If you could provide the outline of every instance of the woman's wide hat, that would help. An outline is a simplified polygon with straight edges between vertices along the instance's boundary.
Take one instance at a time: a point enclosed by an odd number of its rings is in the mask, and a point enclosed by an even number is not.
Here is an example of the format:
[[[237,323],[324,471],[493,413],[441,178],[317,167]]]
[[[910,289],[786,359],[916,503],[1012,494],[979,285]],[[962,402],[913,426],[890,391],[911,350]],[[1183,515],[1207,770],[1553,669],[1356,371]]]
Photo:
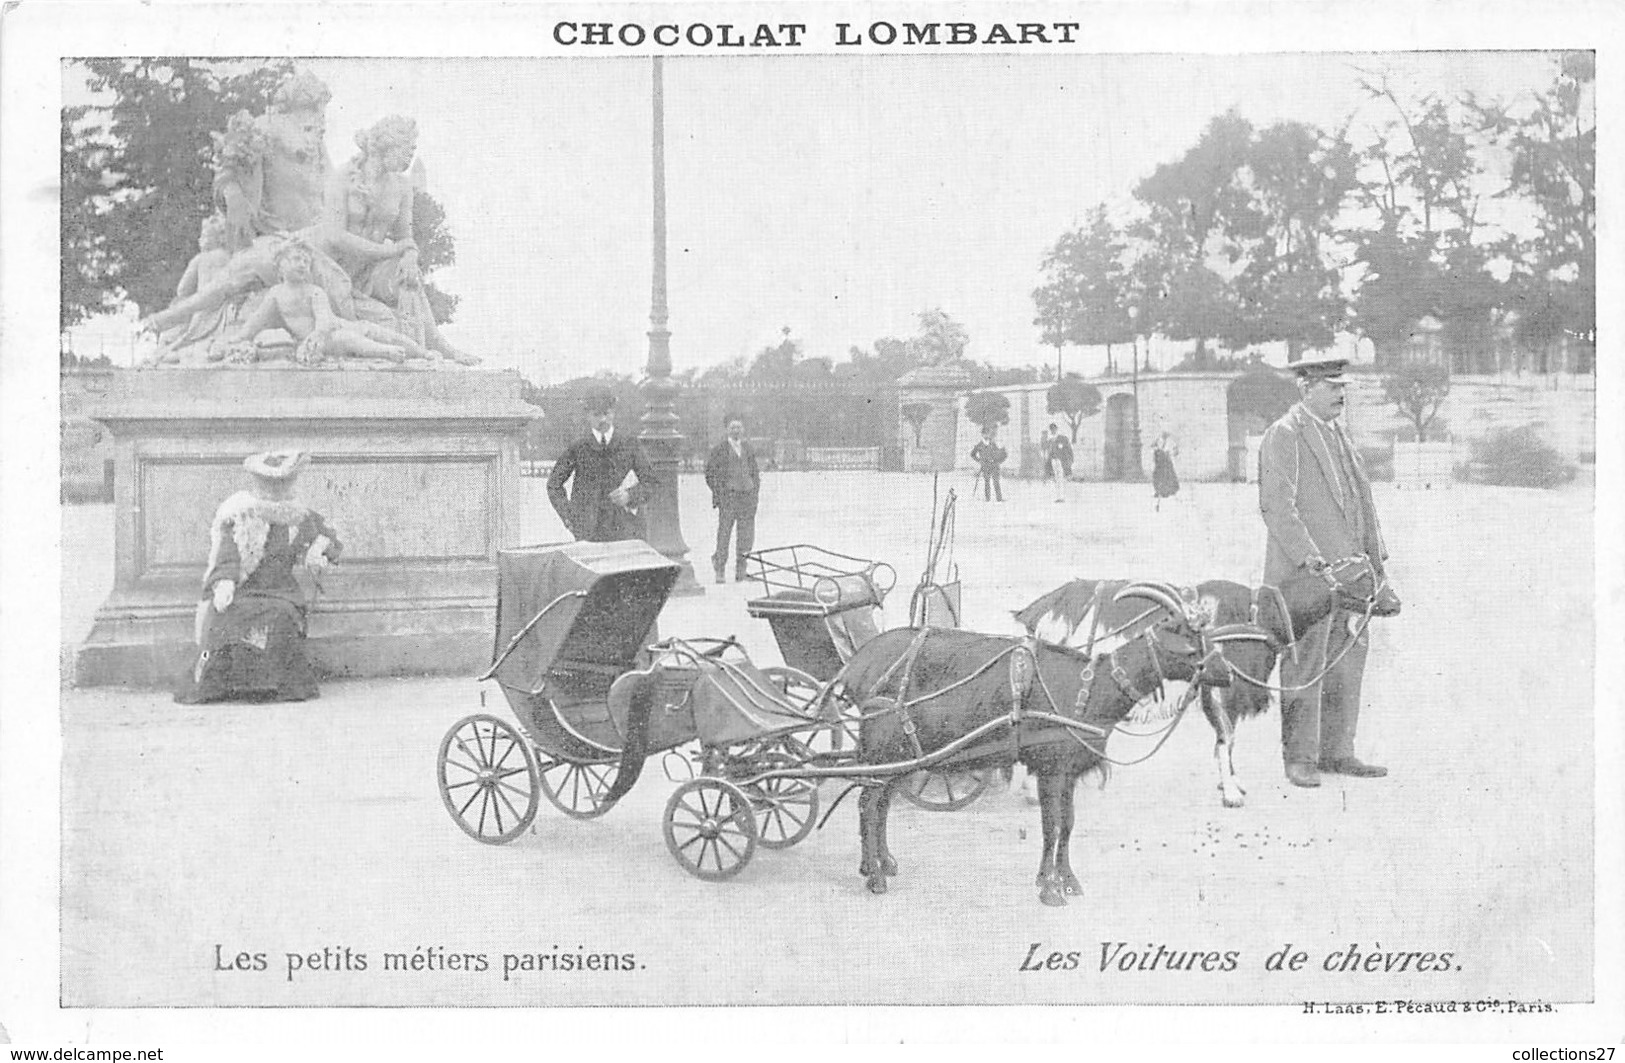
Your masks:
[[[254,477],[274,481],[284,481],[293,479],[311,461],[309,452],[295,448],[273,450],[250,456],[244,462],[244,466]]]

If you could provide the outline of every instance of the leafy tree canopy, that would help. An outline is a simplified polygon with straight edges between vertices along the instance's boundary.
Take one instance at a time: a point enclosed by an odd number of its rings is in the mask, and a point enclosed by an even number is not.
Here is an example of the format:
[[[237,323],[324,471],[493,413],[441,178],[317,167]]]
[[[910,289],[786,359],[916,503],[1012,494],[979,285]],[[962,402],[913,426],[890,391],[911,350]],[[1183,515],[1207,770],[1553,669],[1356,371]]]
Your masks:
[[[1433,423],[1450,389],[1450,377],[1447,367],[1438,363],[1411,360],[1402,363],[1382,380],[1385,397],[1415,426],[1417,442],[1424,441],[1427,428]]]
[[[985,429],[991,426],[995,427],[1009,423],[1009,411],[1010,405],[1008,397],[1000,393],[991,391],[978,391],[969,396],[966,402],[966,417],[980,428]]]
[[[201,221],[213,211],[213,133],[224,129],[230,116],[240,110],[262,113],[277,85],[293,70],[286,60],[244,71],[242,62],[169,58],[74,59],[93,95],[103,102],[63,109],[61,124],[61,257],[62,279],[61,327],[65,329],[130,300],[146,315],[167,305],[188,262],[196,252]]]
[[[1046,412],[1064,415],[1070,424],[1072,442],[1076,442],[1077,432],[1084,418],[1099,413],[1103,399],[1098,389],[1087,383],[1075,374],[1068,374],[1046,392]]]

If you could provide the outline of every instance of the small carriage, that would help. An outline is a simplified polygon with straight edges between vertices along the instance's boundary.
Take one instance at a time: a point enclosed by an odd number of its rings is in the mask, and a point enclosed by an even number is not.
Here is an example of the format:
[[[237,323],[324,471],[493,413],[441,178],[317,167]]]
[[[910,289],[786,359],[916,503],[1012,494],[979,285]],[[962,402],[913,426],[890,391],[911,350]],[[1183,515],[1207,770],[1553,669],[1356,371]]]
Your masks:
[[[518,725],[491,713],[476,713],[456,722],[441,741],[437,769],[442,802],[460,828],[481,843],[506,844],[529,829],[543,796],[569,816],[586,819],[607,813],[636,780],[648,756],[698,743],[683,765],[687,776],[668,802],[664,827],[668,847],[686,869],[702,878],[727,878],[744,865],[757,845],[775,849],[797,843],[813,829],[818,808],[817,769],[851,754],[831,752],[843,722],[833,708],[819,716],[812,699],[791,692],[778,670],[758,670],[731,639],[655,639],[655,621],[677,579],[678,567],[640,541],[529,548],[500,553],[496,649],[492,666],[483,677],[499,683]],[[788,776],[760,777],[776,769],[794,769]]]
[[[820,686],[834,680],[854,654],[883,631],[883,601],[896,584],[896,571],[886,562],[854,557],[804,543],[752,552],[745,557],[747,575],[762,586],[762,595],[746,602],[749,615],[769,622],[787,668],[776,674],[788,694],[815,695]],[[957,810],[976,800],[986,789],[989,777],[984,772],[948,773],[920,772],[901,789],[905,798],[922,808],[938,811]],[[956,626],[958,617],[958,579],[949,589],[923,581],[911,606],[919,626]],[[836,750],[857,738],[851,717],[831,738]],[[934,565],[938,539],[934,536],[932,553]],[[952,493],[944,518],[951,514]]]

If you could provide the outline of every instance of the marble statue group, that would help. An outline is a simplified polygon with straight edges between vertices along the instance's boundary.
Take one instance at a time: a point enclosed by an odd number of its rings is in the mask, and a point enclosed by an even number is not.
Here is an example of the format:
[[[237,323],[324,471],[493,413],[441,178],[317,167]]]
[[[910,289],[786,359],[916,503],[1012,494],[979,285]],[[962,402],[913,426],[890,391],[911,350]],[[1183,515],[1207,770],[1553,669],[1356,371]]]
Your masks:
[[[141,327],[159,338],[154,364],[169,366],[292,364],[309,366],[474,364],[479,360],[455,349],[438,330],[424,286],[412,230],[416,184],[409,171],[418,146],[415,120],[389,114],[355,136],[359,153],[341,167],[330,166],[325,143],[325,114],[331,91],[317,76],[305,71],[291,76],[277,89],[267,113],[257,117],[239,111],[215,137],[214,212],[201,225],[198,254],[189,263],[170,306],[142,320]]]

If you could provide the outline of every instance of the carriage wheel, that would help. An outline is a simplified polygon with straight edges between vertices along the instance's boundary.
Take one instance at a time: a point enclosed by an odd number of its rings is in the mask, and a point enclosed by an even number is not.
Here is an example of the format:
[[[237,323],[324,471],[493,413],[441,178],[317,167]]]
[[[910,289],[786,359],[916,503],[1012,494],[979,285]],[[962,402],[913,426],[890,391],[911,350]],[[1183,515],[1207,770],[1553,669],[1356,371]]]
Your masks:
[[[819,808],[818,786],[812,778],[775,777],[748,787],[747,792],[755,811],[760,845],[769,849],[789,848],[804,839],[815,826]],[[794,767],[805,763],[810,755],[809,747],[792,737],[786,737],[768,750],[777,767]]]
[[[591,819],[603,815],[616,803],[605,798],[618,776],[618,764],[612,762],[582,763],[567,761],[548,761],[541,766],[539,776],[541,791],[555,807],[572,818]]]
[[[444,805],[460,828],[474,839],[487,844],[504,844],[519,836],[531,825],[538,807],[538,770],[527,741],[500,717],[477,713],[458,722],[447,732],[440,745],[437,770],[439,789]]]
[[[920,771],[907,776],[898,788],[898,792],[914,805],[930,811],[951,811],[963,808],[977,800],[987,789],[991,772],[987,770],[959,772],[942,772]]]
[[[684,783],[673,793],[667,805],[663,823],[664,836],[670,853],[691,875],[710,881],[722,881],[738,873],[750,860],[758,841],[756,821],[750,800],[740,788],[721,779],[702,777]]]

